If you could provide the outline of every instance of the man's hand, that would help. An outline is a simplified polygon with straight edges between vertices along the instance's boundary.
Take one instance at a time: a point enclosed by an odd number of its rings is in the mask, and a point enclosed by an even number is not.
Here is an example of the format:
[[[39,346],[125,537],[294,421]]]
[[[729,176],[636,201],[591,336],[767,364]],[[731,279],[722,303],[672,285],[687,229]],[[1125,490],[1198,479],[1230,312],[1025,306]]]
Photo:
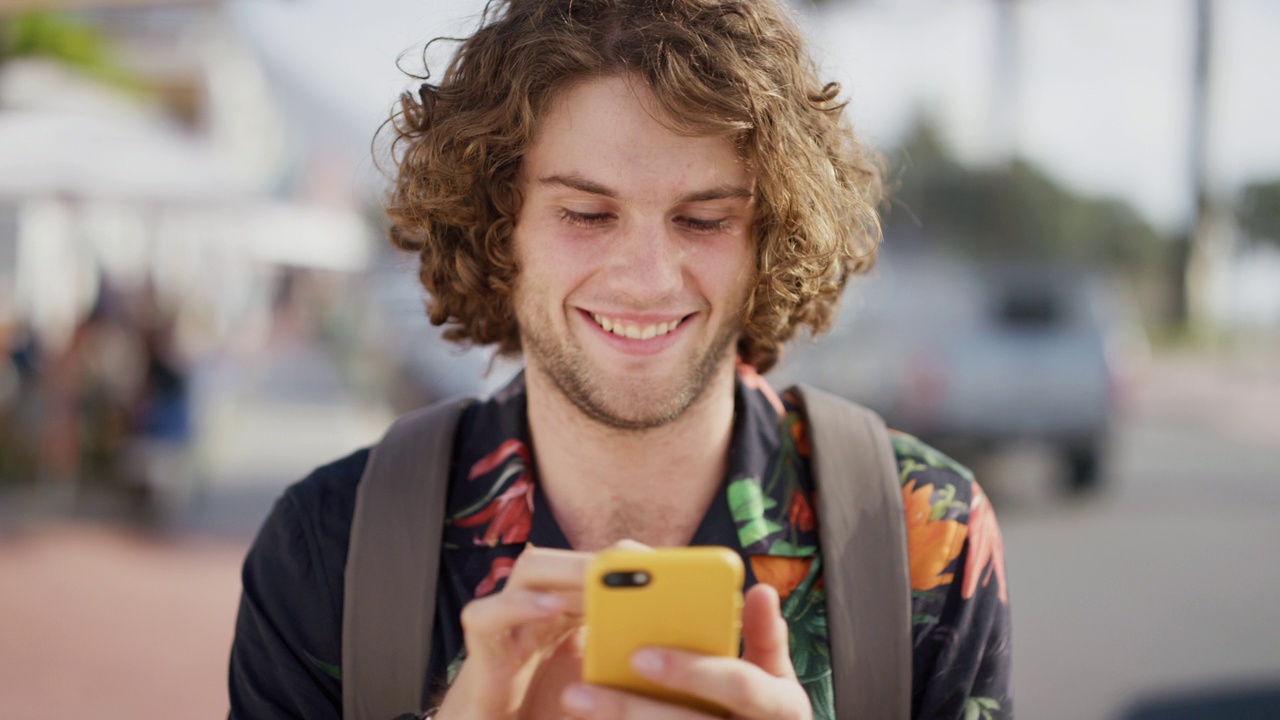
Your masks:
[[[778,594],[771,586],[759,584],[746,593],[743,612],[744,655],[742,659],[711,657],[669,649],[649,648],[636,653],[632,661],[636,671],[655,682],[683,692],[710,700],[730,709],[732,717],[753,720],[808,720],[813,716],[807,694],[797,679],[790,659],[787,624],[781,616]],[[619,720],[669,718],[673,720],[694,720],[708,717],[695,711],[616,690],[584,684],[576,684],[567,689],[562,698],[563,708],[570,717],[586,720]]]
[[[468,657],[435,716],[441,720],[492,720],[517,717],[538,666],[582,621],[582,582],[591,554],[539,548],[530,546],[518,558],[503,590],[499,593],[473,601],[464,607],[461,617]]]

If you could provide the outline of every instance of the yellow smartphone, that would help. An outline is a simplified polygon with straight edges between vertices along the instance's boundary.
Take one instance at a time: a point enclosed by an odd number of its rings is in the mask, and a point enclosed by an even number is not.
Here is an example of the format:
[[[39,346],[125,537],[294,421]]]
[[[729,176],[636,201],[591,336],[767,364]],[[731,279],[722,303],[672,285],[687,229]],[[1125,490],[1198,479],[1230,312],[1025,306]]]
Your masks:
[[[726,709],[703,699],[668,690],[634,673],[629,662],[633,654],[642,647],[670,647],[703,654],[735,657],[739,654],[744,571],[739,554],[723,546],[651,549],[611,549],[600,552],[589,565],[585,585],[586,648],[584,652],[583,679],[587,682],[628,691],[723,717],[729,715]]]

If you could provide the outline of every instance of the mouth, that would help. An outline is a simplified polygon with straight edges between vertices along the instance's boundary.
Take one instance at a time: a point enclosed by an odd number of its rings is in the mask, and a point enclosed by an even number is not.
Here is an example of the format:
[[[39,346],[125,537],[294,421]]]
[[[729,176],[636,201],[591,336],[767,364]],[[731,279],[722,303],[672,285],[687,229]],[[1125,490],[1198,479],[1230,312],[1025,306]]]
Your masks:
[[[619,337],[634,340],[647,340],[668,335],[673,332],[685,322],[692,314],[662,322],[648,323],[612,317],[598,313],[585,313],[603,330]]]

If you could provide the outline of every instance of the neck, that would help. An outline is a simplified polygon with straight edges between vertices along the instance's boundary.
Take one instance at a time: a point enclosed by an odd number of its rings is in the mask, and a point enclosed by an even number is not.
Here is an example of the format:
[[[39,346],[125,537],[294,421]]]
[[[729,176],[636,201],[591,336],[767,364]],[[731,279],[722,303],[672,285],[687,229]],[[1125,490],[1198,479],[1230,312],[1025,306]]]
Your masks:
[[[666,425],[644,430],[622,430],[602,424],[581,412],[549,379],[532,368],[526,371],[529,428],[534,446],[539,481],[559,525],[574,549],[593,551],[627,538],[655,546],[687,545],[723,480],[732,433],[734,414],[734,368],[731,358],[686,411]]]

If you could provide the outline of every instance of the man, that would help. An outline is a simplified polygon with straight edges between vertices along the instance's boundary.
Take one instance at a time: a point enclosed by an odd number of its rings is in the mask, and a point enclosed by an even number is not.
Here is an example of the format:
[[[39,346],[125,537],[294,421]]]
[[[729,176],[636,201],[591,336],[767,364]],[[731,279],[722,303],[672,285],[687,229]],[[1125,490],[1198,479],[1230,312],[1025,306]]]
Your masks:
[[[635,668],[655,681],[718,702],[744,718],[833,718],[830,654],[807,430],[798,398],[780,397],[760,378],[798,327],[826,327],[849,274],[870,266],[877,238],[878,168],[844,122],[837,86],[820,84],[794,27],[773,0],[511,0],[500,5],[462,46],[439,84],[405,98],[397,121],[398,173],[389,208],[394,243],[419,255],[433,323],[449,325],[449,338],[524,354],[526,369],[509,387],[467,409],[455,440],[428,684],[435,692],[434,718],[688,718],[689,711],[580,682],[581,576],[590,553],[625,540],[656,546],[715,544],[738,549],[747,565],[743,658],[715,661],[659,648],[636,654]],[[245,564],[244,592],[231,663],[231,716],[238,718],[335,718],[341,715],[340,665],[343,574],[355,492],[369,452],[362,451],[317,471],[285,494],[268,518]],[[1008,617],[1001,542],[989,504],[967,471],[912,438],[897,434],[894,444],[904,485],[914,614],[913,715],[920,718],[1010,717]]]

